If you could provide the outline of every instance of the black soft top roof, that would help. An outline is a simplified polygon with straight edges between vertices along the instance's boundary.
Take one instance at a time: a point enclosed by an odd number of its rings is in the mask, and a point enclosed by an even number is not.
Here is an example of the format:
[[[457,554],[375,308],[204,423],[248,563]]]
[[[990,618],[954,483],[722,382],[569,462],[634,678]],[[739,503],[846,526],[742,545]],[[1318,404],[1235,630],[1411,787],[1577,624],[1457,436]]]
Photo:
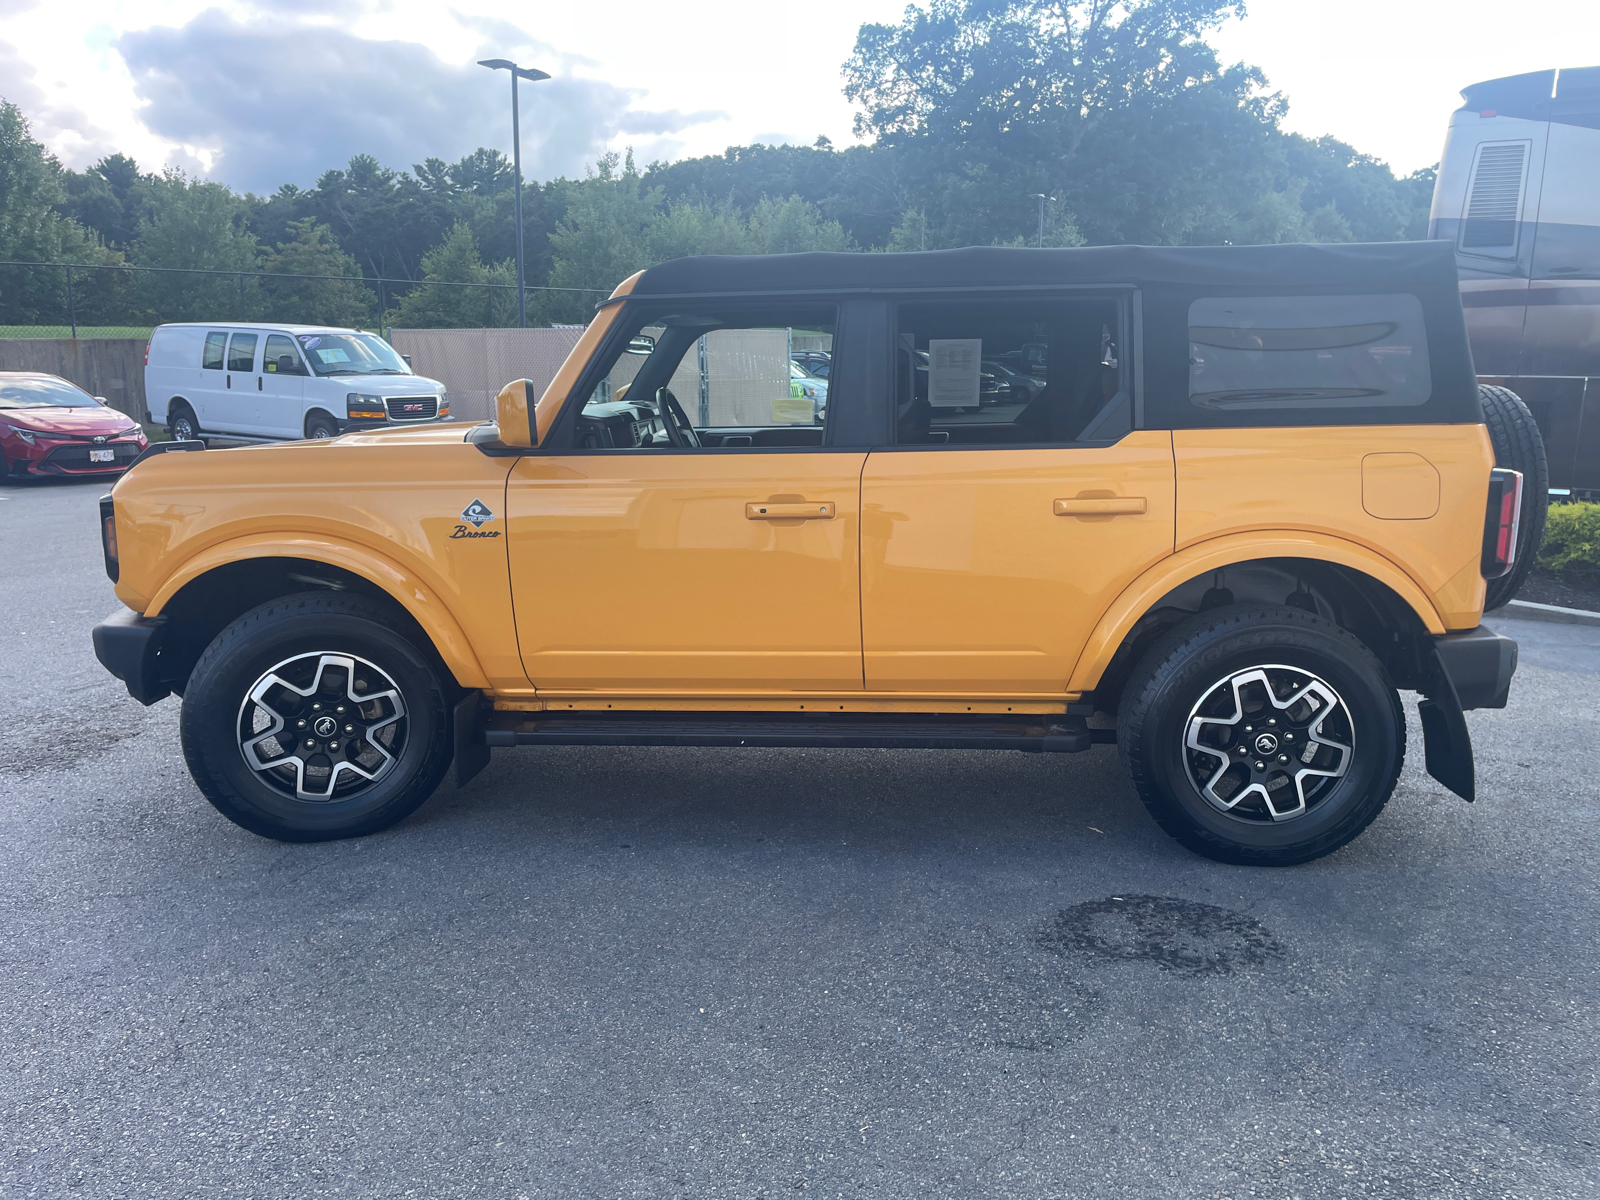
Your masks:
[[[1205,247],[1114,246],[1054,249],[981,247],[912,253],[811,253],[753,256],[696,256],[669,261],[646,270],[631,297],[814,292],[900,291],[950,287],[1054,286],[1077,284],[1193,284],[1211,286],[1380,286],[1413,287],[1431,283],[1458,286],[1453,244],[1442,240],[1392,243]]]

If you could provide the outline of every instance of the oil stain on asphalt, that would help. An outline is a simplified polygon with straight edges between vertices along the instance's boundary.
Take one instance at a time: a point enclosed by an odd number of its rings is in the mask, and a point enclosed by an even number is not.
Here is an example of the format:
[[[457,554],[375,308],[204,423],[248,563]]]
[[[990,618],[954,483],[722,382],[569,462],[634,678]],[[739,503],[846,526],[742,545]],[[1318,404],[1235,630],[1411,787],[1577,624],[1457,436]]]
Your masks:
[[[1120,962],[1148,961],[1162,970],[1185,978],[1232,974],[1240,970],[1268,965],[1285,957],[1284,947],[1259,921],[1247,915],[1213,905],[1179,898],[1131,894],[1078,904],[1064,910],[1035,938],[1042,949],[1066,958]]]

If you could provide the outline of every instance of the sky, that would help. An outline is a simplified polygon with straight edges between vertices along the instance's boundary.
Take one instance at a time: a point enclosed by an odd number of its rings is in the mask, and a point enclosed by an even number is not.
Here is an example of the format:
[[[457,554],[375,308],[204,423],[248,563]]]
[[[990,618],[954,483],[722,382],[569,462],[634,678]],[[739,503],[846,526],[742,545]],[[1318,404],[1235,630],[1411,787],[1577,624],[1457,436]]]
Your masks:
[[[477,0],[446,6],[427,0],[87,0],[0,0],[0,96],[21,105],[37,136],[68,166],[80,168],[118,150],[150,169],[171,165],[261,194],[287,182],[310,187],[321,172],[365,151],[400,170],[431,156],[454,161],[482,144],[510,152],[509,76],[474,65],[482,57],[507,57],[550,73],[551,81],[521,85],[524,172],[533,179],[580,174],[604,152],[632,147],[639,162],[707,154],[750,142],[810,144],[821,134],[842,147],[855,139],[840,72],[861,22],[897,20],[905,0],[811,0],[802,6],[707,0],[516,5]],[[1466,83],[1525,71],[1600,64],[1600,0],[1526,0],[1511,11],[1502,0],[1250,0],[1248,13],[1209,36],[1225,61],[1254,63],[1290,102],[1286,128],[1310,136],[1333,135],[1407,173],[1436,162],[1449,115]]]

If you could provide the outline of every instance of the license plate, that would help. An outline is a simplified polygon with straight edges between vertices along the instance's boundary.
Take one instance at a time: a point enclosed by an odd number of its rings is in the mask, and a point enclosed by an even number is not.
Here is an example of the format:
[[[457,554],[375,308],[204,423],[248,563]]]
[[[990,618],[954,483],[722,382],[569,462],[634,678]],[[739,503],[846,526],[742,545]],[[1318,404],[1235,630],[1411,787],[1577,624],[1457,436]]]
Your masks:
[[[114,450],[109,448],[91,448],[89,451],[89,461],[92,463],[110,463],[114,462],[115,456]]]

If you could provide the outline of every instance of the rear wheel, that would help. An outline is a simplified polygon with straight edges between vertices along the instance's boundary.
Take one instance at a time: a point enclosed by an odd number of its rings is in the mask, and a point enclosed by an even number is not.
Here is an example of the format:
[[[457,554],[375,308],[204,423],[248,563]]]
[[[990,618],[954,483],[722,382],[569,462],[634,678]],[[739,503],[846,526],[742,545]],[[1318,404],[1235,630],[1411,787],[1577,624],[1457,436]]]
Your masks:
[[[388,827],[413,812],[436,788],[452,758],[446,682],[427,655],[393,629],[393,617],[362,597],[325,593],[306,593],[277,599],[248,612],[223,630],[202,654],[185,689],[180,727],[186,763],[202,792],[228,819],[260,835],[285,841],[316,841],[364,835]]]
[[[1238,605],[1202,614],[1175,628],[1145,655],[1125,688],[1118,721],[1118,750],[1144,803],[1160,825],[1187,848],[1222,862],[1262,865],[1291,865],[1326,855],[1357,836],[1380,812],[1394,788],[1404,758],[1405,732],[1399,699],[1382,666],[1362,642],[1332,623],[1297,609]]]
[[[1493,445],[1497,466],[1519,471],[1524,479],[1521,514],[1518,527],[1516,563],[1511,572],[1501,578],[1488,581],[1485,604],[1485,610],[1498,608],[1513,599],[1533,568],[1545,528],[1549,498],[1549,480],[1546,453],[1541,433],[1532,414],[1520,397],[1504,387],[1480,385],[1479,390],[1483,414]]]

